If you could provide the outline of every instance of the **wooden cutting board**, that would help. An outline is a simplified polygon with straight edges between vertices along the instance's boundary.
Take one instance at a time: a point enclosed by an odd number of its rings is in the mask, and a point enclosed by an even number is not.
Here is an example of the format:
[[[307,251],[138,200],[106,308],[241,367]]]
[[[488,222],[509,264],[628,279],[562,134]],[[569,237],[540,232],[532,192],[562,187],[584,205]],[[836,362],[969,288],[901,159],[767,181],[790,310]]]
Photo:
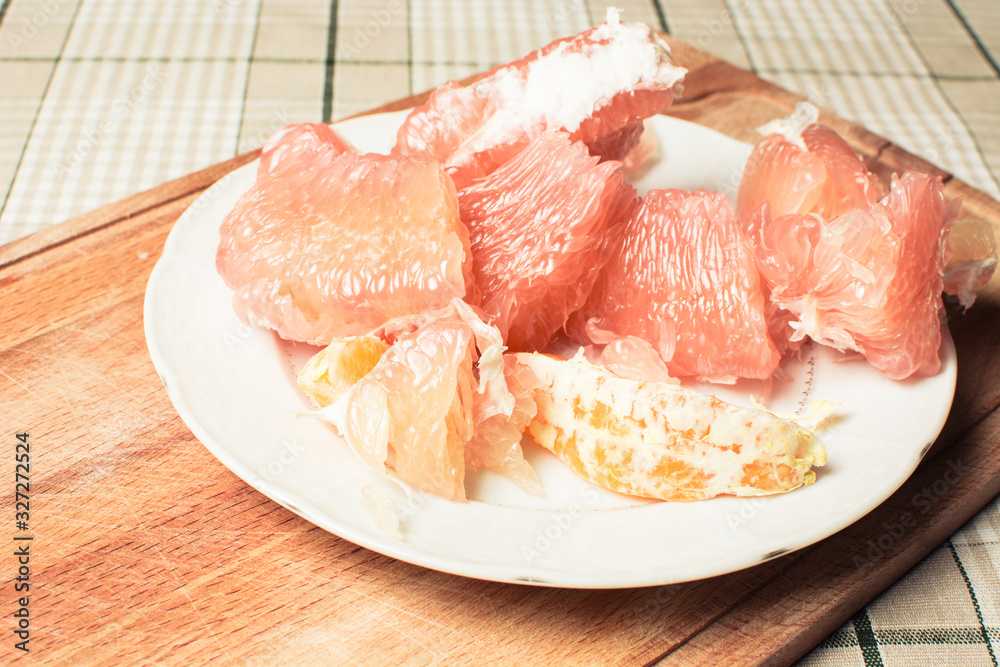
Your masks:
[[[172,225],[199,193],[230,170],[255,158],[247,154],[77,218],[0,248],[0,408],[7,450],[14,453],[18,431],[30,433],[30,526],[27,532],[14,527],[14,456],[8,457],[7,534],[30,545],[30,654],[14,649],[14,634],[3,634],[2,659],[68,664],[436,664],[649,664],[790,663],[815,645],[920,560],[1000,492],[1000,289],[994,280],[968,315],[948,311],[959,360],[958,392],[943,435],[913,477],[892,498],[858,523],[818,544],[750,569],[707,580],[643,590],[563,590],[483,582],[431,571],[381,556],[318,529],[246,485],[206,451],[177,416],[148,357],[142,327],[144,287]],[[677,41],[676,58],[690,70],[682,99],[670,113],[752,142],[757,125],[790,112],[798,97]],[[826,113],[823,120],[841,132],[881,176],[905,168],[939,171],[874,134]],[[944,173],[950,196],[964,196],[966,214],[1000,226],[1000,204]],[[5,586],[4,616],[20,609],[12,585]],[[929,492],[933,500],[923,513],[915,511],[914,498]],[[417,96],[380,109],[405,108],[420,100]],[[13,579],[17,564],[8,556],[3,573]],[[917,518],[899,530],[907,514]]]

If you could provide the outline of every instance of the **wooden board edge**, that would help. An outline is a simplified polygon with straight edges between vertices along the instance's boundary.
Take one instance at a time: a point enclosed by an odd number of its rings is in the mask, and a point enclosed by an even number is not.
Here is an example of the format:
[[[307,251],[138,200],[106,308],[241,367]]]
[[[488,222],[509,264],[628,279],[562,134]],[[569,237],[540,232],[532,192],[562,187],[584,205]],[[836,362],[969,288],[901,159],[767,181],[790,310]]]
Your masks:
[[[717,665],[720,654],[740,664],[788,665],[798,660],[899,579],[971,519],[1000,492],[1000,408],[995,408],[988,417],[972,427],[957,441],[935,449],[899,490],[865,517],[813,547],[763,587],[742,600],[733,610],[671,652],[656,658],[656,664]],[[766,627],[777,650],[769,653],[753,640]],[[993,465],[980,465],[977,460],[993,461]]]
[[[258,156],[260,150],[255,150],[173,180],[39,231],[4,245],[0,246],[0,271],[20,261],[63,245],[111,225],[125,221],[142,213],[180,198],[202,191],[231,171],[250,162]]]

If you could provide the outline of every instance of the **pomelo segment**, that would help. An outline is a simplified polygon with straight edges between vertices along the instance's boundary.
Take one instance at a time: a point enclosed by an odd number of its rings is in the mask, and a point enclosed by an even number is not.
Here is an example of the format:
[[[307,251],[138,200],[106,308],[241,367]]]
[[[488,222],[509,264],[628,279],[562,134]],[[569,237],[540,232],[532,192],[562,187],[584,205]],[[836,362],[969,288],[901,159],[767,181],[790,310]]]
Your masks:
[[[229,287],[235,290],[234,309],[242,321],[271,328],[284,338],[322,345],[336,338],[369,333],[389,321],[446,306],[452,298],[465,296],[472,280],[467,228],[459,221],[456,195],[450,178],[439,165],[413,159],[343,153],[319,168],[285,171],[257,182],[239,201],[223,222],[215,265]]]
[[[398,477],[417,488],[453,500],[464,501],[465,445],[473,430],[473,388],[472,357],[474,334],[465,323],[442,319],[425,325],[412,333],[402,335],[382,356],[372,371],[359,380],[342,399],[324,410],[323,414],[336,425],[354,451],[372,468],[384,472],[390,446],[394,454],[392,465]]]
[[[486,324],[477,310],[456,298],[447,307],[412,318],[395,320],[382,332],[393,342],[390,346],[372,335],[338,340],[312,358],[300,375],[299,384],[311,397],[335,397],[317,414],[337,428],[354,451],[373,469],[384,473],[388,464],[399,478],[418,489],[463,502],[465,469],[489,468],[511,479],[529,494],[544,495],[533,470],[524,459],[520,443],[526,425],[534,413],[534,403],[522,396],[516,398],[507,384],[518,382],[511,362],[505,363],[499,330]],[[367,365],[367,371],[358,378],[353,371]],[[344,379],[351,381],[345,392]]]
[[[831,129],[818,124],[812,124],[803,131],[802,138],[808,150],[821,159],[826,171],[826,180],[819,192],[819,196],[811,212],[829,219],[855,209],[870,206],[885,194],[881,181],[870,172],[859,157],[841,137]]]
[[[764,310],[764,299],[751,245],[737,223],[731,203],[722,193],[704,191],[652,190],[616,234],[606,263],[585,306],[570,319],[567,331],[578,340],[601,344],[626,336],[640,337],[654,346],[673,377],[694,377],[728,383],[739,377],[764,379],[771,375],[781,359],[768,334]]]
[[[315,123],[300,123],[286,126],[270,137],[262,149],[257,174],[258,180],[264,178],[277,175],[287,170],[304,170],[322,167],[339,154],[354,151],[349,143],[328,125]]]
[[[606,248],[609,223],[635,199],[634,190],[623,184],[621,164],[614,161],[599,163],[580,142],[571,142],[566,132],[556,132],[539,135],[522,152],[481,181],[458,193],[461,218],[469,227],[475,281],[482,294],[482,308],[492,323],[500,329],[510,350],[525,351],[542,349],[556,331],[562,327],[570,313],[582,307],[593,285]]]
[[[758,268],[771,289],[771,300],[796,316],[794,338],[808,337],[837,349],[859,351],[874,366],[893,379],[935,374],[940,367],[942,273],[946,257],[946,236],[960,204],[947,205],[940,178],[912,172],[892,179],[889,196],[869,208],[851,211],[829,221],[817,216],[786,215],[771,219],[768,206],[762,206],[752,224],[758,231]]]
[[[741,181],[737,201],[739,219],[746,224],[763,203],[770,203],[770,215],[775,218],[788,214],[816,214],[828,219],[875,203],[881,195],[880,184],[846,142],[830,129],[817,124],[818,110],[814,106],[804,103],[799,105],[792,117],[773,122],[759,129],[765,136],[757,143],[747,161]]]
[[[565,360],[538,354],[514,354],[518,364],[535,376],[534,389],[537,411],[527,430],[539,444],[553,452],[580,476],[597,485],[625,494],[674,501],[700,500],[721,495],[752,496],[781,493],[815,481],[812,467],[825,465],[826,451],[809,429],[766,412],[736,407],[711,396],[671,383],[635,380],[619,377],[580,358]]]
[[[494,68],[466,88],[452,81],[436,89],[427,102],[414,110],[399,129],[394,154],[418,156],[443,162],[460,190],[488,174],[522,150],[534,138],[547,131],[563,130],[594,148],[614,149],[612,158],[622,158],[640,137],[634,128],[612,140],[606,139],[624,128],[666,109],[673,101],[675,85],[686,71],[674,65],[667,47],[647,25],[619,23],[616,10],[609,10],[607,22],[570,38],[558,40],[516,62]]]
[[[375,336],[367,335],[349,337],[332,341],[328,346],[312,357],[298,375],[297,380],[298,386],[317,407],[323,408],[333,403],[350,390],[354,384],[372,370],[389,346],[381,339]]]

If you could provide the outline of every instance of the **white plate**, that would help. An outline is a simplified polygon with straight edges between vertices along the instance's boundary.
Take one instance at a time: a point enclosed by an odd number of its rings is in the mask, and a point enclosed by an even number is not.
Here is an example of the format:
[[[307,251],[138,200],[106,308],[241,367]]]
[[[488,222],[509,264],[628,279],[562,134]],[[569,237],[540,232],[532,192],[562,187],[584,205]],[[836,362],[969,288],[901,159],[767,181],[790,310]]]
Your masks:
[[[295,386],[294,371],[315,348],[285,343],[269,332],[243,327],[231,309],[231,294],[213,268],[220,221],[255,179],[255,162],[231,173],[203,194],[176,223],[148,285],[145,304],[145,330],[152,359],[177,410],[192,431],[221,462],[262,493],[324,529],[380,553],[434,569],[489,580],[584,588],[649,586],[702,578],[742,569],[821,540],[857,520],[890,496],[909,476],[944,424],[954,392],[957,365],[950,338],[942,345],[943,369],[937,376],[913,381],[892,382],[862,361],[845,361],[819,346],[810,347],[804,361],[786,365],[794,381],[776,388],[768,402],[772,410],[793,412],[809,398],[840,402],[839,420],[820,435],[829,457],[815,484],[786,495],[755,499],[722,498],[693,503],[650,503],[599,490],[582,481],[548,453],[533,445],[526,448],[548,494],[544,500],[529,497],[503,478],[489,473],[474,475],[467,481],[471,502],[461,504],[418,493],[408,495],[392,482],[368,470],[329,427],[298,414],[310,408]],[[660,164],[639,183],[641,191],[653,186],[720,189],[732,196],[750,147],[697,125],[658,116],[653,123],[666,149]],[[345,121],[337,128],[361,150],[386,151],[392,143],[401,113]],[[376,524],[362,491],[393,506],[402,522],[403,539],[392,538]],[[760,385],[750,383],[717,393],[744,405]]]

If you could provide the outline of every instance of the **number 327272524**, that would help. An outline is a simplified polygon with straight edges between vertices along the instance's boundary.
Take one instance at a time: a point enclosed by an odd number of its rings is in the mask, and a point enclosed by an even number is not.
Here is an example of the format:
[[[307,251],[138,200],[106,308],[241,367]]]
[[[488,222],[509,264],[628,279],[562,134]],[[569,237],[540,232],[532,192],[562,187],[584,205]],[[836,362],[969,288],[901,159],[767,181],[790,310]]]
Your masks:
[[[27,530],[28,526],[30,506],[30,449],[29,436],[28,432],[16,433],[15,460],[16,465],[15,476],[16,507],[15,507],[17,526],[19,530]]]

